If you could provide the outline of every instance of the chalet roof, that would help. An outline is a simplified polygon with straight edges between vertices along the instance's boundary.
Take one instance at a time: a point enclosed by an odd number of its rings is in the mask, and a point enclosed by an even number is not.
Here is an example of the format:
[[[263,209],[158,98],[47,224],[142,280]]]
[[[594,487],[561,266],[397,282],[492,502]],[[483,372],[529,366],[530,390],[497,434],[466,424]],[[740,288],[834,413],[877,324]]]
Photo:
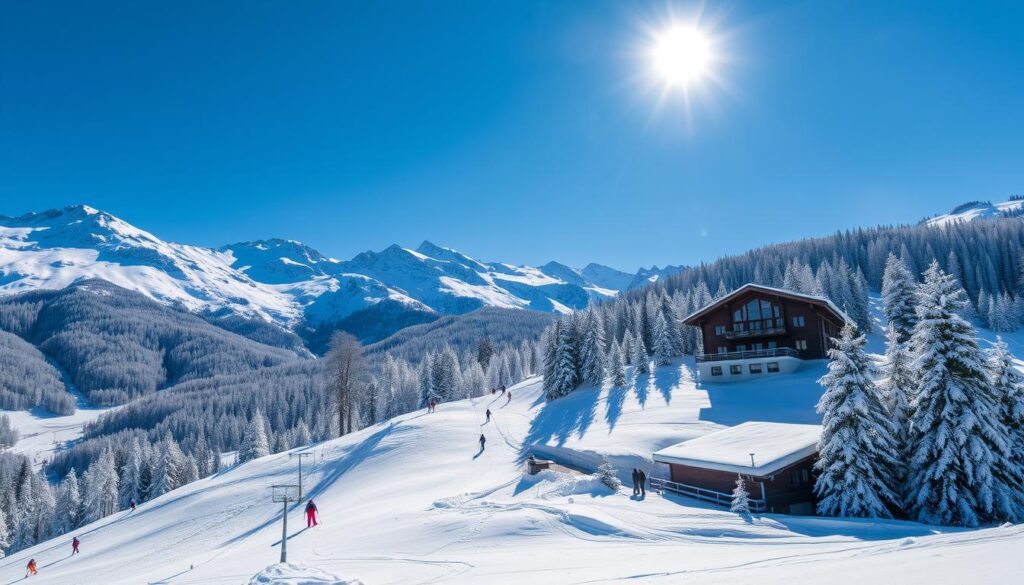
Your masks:
[[[691,314],[683,319],[684,324],[695,325],[697,320],[735,298],[749,291],[760,291],[780,296],[804,301],[822,306],[832,312],[838,320],[844,321],[851,324],[855,322],[843,311],[827,298],[799,293],[785,289],[778,288],[752,283],[747,283],[705,307]]]
[[[653,454],[654,462],[671,463],[741,474],[760,476],[769,475],[816,453],[822,429],[821,425],[796,424],[765,422],[748,422],[711,433],[661,450]],[[751,464],[750,453],[754,453],[754,465]]]

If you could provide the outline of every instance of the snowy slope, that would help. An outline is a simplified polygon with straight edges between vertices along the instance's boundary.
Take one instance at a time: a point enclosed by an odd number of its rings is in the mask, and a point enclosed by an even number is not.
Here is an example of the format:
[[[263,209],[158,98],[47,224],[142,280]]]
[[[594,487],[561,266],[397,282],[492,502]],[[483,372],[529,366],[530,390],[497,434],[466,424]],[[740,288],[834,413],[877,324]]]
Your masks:
[[[1002,217],[1009,213],[1020,212],[1024,207],[1024,200],[1018,199],[994,204],[986,201],[982,202],[974,202],[958,206],[949,213],[936,216],[925,220],[926,224],[932,226],[945,226],[960,222],[972,221],[978,219],[982,219]]]
[[[435,415],[417,412],[305,450],[315,454],[304,470],[307,494],[318,503],[323,523],[306,530],[297,507],[289,513],[289,561],[322,575],[374,584],[405,583],[785,583],[812,581],[857,585],[865,582],[910,584],[1012,582],[1018,570],[1015,553],[1024,547],[1024,527],[1012,526],[977,530],[945,529],[906,522],[769,516],[745,518],[683,498],[650,494],[644,501],[631,498],[625,489],[615,494],[588,476],[548,472],[532,477],[522,475],[522,458],[535,442],[577,464],[608,455],[623,472],[633,465],[651,466],[647,459],[654,449],[722,427],[720,423],[755,414],[759,420],[814,422],[815,379],[824,369],[820,363],[774,384],[733,384],[700,389],[691,382],[691,362],[682,362],[638,379],[635,386],[623,390],[584,388],[562,401],[544,403],[537,378],[512,387],[513,400],[491,396],[441,405]],[[236,467],[66,535],[0,560],[0,581],[19,581],[28,558],[36,558],[42,570],[32,583],[85,583],[244,584],[278,559],[280,508],[270,502],[269,485],[295,482],[297,461],[284,452]],[[82,554],[70,558],[70,539],[77,535],[82,541]],[[488,439],[486,451],[476,448],[481,431]],[[482,425],[487,407],[495,413],[491,423]],[[280,570],[300,583],[301,572]]]

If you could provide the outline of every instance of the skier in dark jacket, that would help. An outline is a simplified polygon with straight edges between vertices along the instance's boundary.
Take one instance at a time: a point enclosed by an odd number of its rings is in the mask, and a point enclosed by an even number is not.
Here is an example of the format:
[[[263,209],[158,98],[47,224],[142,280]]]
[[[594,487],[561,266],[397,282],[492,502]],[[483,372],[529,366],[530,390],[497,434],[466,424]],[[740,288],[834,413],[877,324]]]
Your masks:
[[[486,438],[483,433],[482,435],[481,433],[479,440],[480,445],[480,449],[482,452],[485,448]]]
[[[490,412],[489,407],[486,411],[486,421],[489,423],[490,420],[492,415],[491,410]]]
[[[72,548],[73,550],[72,555],[80,553],[79,548],[80,542],[78,538],[74,537],[72,541]]]
[[[633,491],[633,496],[639,495],[640,491],[639,486],[639,471],[637,468],[633,468],[631,476],[632,477]]]
[[[313,500],[309,500],[306,505],[305,509],[307,520],[307,528],[314,527],[318,525],[317,518],[316,518],[318,510]]]
[[[130,502],[130,507],[131,511],[135,511],[137,505],[135,500],[133,498]]]
[[[511,402],[512,398],[512,395],[511,391],[508,391],[507,394],[507,398],[506,405],[507,405]]]
[[[638,469],[639,489],[641,498],[646,498],[646,490],[645,486],[647,478],[646,473],[642,469]]]

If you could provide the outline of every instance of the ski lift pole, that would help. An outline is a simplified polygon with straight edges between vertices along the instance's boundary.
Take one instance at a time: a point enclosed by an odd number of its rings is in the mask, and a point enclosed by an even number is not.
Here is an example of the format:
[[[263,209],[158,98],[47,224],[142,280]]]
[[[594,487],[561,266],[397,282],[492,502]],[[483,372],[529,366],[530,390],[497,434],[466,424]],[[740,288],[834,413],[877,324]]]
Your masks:
[[[312,457],[314,453],[308,452],[301,452],[293,454],[298,457],[298,501],[302,502],[303,496],[302,466],[302,461],[303,457]],[[291,457],[291,453],[289,456]]]
[[[288,504],[299,501],[299,486],[289,484],[285,485],[272,485],[272,499],[274,503],[283,503],[282,522],[282,532],[280,562],[287,563],[287,526]]]

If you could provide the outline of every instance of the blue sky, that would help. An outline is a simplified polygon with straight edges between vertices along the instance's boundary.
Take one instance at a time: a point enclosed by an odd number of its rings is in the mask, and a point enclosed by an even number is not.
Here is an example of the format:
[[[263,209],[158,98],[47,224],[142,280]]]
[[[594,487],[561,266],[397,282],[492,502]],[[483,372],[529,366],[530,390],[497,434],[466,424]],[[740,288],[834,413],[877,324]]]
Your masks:
[[[575,1],[394,1],[113,3],[112,2],[0,2],[0,213],[13,214],[83,202],[105,209],[166,239],[208,245],[276,236],[302,240],[335,257],[428,239],[486,259],[536,264],[553,258],[578,266],[594,260],[631,271],[641,264],[693,263],[765,244],[859,226],[912,222],[968,199],[1000,200],[1024,190],[1024,8],[1020,3],[762,2],[696,3]],[[663,96],[649,74],[650,32],[697,16],[716,44],[715,83]]]

